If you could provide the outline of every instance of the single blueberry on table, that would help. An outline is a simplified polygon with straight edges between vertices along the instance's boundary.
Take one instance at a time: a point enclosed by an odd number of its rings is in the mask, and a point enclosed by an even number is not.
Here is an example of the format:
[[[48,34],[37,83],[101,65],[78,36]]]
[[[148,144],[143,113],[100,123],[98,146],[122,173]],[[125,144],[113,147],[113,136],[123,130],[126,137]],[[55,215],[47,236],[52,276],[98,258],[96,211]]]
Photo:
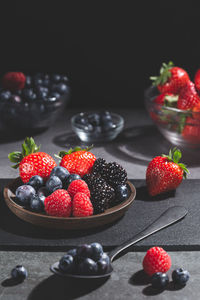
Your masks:
[[[55,176],[59,177],[62,182],[64,183],[66,181],[70,174],[68,170],[65,168],[61,166],[57,166],[53,168],[51,172],[50,176]]]
[[[190,277],[190,275],[188,271],[186,270],[181,269],[183,268],[179,268],[175,270],[172,273],[172,279],[175,285],[176,284],[180,286],[185,286]]]
[[[42,201],[42,198],[37,195],[35,195],[31,198],[30,202],[30,206],[31,210],[33,210],[35,212],[42,212],[44,209],[44,201]]]
[[[51,176],[51,178],[50,176],[46,183],[46,187],[49,192],[52,193],[56,190],[58,189],[62,189],[62,182],[59,177],[55,176]]]
[[[12,269],[11,273],[11,277],[16,280],[21,281],[22,281],[28,277],[28,273],[26,269],[21,265],[17,265],[16,267]]]
[[[96,243],[93,243],[90,245],[92,249],[92,258],[94,261],[98,261],[102,256],[103,254],[103,248],[101,244],[94,242]]]
[[[158,289],[162,289],[166,288],[166,287],[169,283],[169,278],[167,274],[166,273],[158,272],[154,274],[153,274],[151,278],[151,283],[153,288]]]
[[[32,186],[28,185],[22,185],[17,188],[15,193],[18,201],[22,206],[26,206],[29,205],[31,199],[36,193],[35,189]]]
[[[83,245],[79,245],[77,248],[77,256],[78,256],[82,258],[88,258],[92,257],[92,253],[93,254],[91,245],[87,244],[81,244]]]
[[[42,177],[38,175],[35,175],[31,177],[28,183],[28,185],[31,185],[36,191],[44,185],[44,181]]]
[[[73,256],[72,256],[68,254],[65,255],[60,259],[59,264],[59,269],[63,272],[71,272],[73,269]]]
[[[85,258],[79,265],[78,268],[78,272],[83,275],[95,275],[99,272],[98,271],[97,263],[93,260],[89,258]]]

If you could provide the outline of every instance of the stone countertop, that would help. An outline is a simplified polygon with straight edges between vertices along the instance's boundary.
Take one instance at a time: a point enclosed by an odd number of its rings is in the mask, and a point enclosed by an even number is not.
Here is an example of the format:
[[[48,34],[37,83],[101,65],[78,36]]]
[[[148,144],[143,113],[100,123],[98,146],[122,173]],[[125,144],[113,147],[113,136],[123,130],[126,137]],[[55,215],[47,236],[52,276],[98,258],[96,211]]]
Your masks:
[[[77,282],[56,277],[50,273],[49,268],[50,264],[58,260],[63,253],[57,252],[36,252],[0,251],[0,299],[7,300],[27,299],[31,300],[36,299],[74,299],[78,298],[85,299],[146,299],[148,295],[152,299],[196,299],[200,297],[199,286],[199,282],[200,276],[198,271],[200,267],[199,258],[199,252],[170,252],[173,264],[173,268],[178,267],[182,267],[188,270],[191,274],[191,278],[188,284],[185,288],[176,291],[171,284],[167,290],[160,293],[155,293],[141,275],[141,265],[144,254],[143,252],[131,252],[113,262],[115,270],[110,279],[106,281],[84,282],[83,281]],[[113,142],[94,146],[93,153],[98,157],[103,157],[108,161],[116,161],[122,164],[126,168],[129,178],[141,179],[145,178],[146,167],[151,158],[162,153],[168,153],[169,148],[171,147],[170,143],[163,138],[153,125],[146,112],[142,110],[122,110],[114,111],[119,113],[125,118],[125,128],[122,134]],[[37,143],[42,145],[41,149],[52,155],[60,150],[81,144],[71,130],[70,121],[70,117],[76,112],[71,110],[67,112],[57,121],[53,127],[42,133],[34,136]],[[17,171],[9,167],[10,164],[7,158],[8,153],[20,149],[23,140],[9,141],[5,136],[0,138],[0,178],[13,178],[17,176]],[[183,160],[187,165],[190,171],[189,178],[200,178],[200,158],[198,150],[183,150]],[[22,264],[28,269],[29,275],[25,282],[18,285],[13,285],[9,278],[11,269],[18,264]]]

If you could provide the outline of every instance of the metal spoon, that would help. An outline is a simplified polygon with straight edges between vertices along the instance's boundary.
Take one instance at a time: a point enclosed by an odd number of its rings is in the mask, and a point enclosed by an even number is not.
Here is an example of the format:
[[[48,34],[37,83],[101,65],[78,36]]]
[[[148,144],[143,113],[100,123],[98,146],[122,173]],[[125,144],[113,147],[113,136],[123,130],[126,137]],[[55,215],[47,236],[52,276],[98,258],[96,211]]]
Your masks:
[[[188,212],[183,206],[175,206],[168,208],[165,212],[161,214],[159,218],[158,218],[146,228],[142,231],[129,240],[125,242],[119,246],[110,251],[108,255],[109,255],[111,262],[121,253],[129,248],[133,245],[141,240],[162,229],[180,220],[185,217]],[[72,274],[68,273],[64,273],[60,271],[58,266],[60,262],[55,262],[50,268],[51,271],[55,274],[66,277],[77,278],[87,279],[88,278],[92,279],[93,278],[101,278],[110,276],[113,270],[112,264],[111,266],[110,264],[110,269],[105,274],[93,275]]]

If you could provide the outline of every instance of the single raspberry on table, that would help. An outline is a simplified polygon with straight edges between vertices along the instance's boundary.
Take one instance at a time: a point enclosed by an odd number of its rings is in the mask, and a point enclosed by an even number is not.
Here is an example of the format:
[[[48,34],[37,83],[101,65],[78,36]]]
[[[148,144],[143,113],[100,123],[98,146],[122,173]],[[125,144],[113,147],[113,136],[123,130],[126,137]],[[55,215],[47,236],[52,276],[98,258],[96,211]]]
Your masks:
[[[143,268],[145,272],[146,273],[151,276],[155,273],[160,272],[165,273],[170,269],[171,265],[171,258],[169,255],[163,248],[159,247],[151,247],[147,252],[143,260]]]
[[[2,82],[3,88],[13,91],[15,91],[23,89],[25,85],[26,79],[25,75],[21,72],[7,72],[3,77]]]
[[[69,194],[72,198],[74,197],[76,193],[80,192],[85,193],[90,199],[90,191],[87,184],[84,180],[78,179],[80,180],[75,180],[71,182],[67,190]]]
[[[44,204],[46,213],[51,216],[64,217],[68,217],[71,215],[72,207],[72,203],[71,198],[69,194],[66,190],[62,189],[59,189],[55,191],[45,199]]]
[[[91,202],[89,198],[85,193],[79,192],[77,193],[76,193],[73,199],[73,209],[72,207],[73,212],[74,213],[72,213],[74,217],[85,217],[93,215],[93,207]]]

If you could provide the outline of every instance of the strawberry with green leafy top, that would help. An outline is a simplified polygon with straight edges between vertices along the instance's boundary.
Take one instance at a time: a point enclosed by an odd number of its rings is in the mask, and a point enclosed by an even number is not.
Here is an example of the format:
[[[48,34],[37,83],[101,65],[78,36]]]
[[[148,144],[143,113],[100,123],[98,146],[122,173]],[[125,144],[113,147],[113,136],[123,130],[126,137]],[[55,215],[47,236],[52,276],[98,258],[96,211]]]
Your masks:
[[[160,75],[158,76],[153,76],[149,78],[153,81],[153,85],[157,86],[158,90],[162,93],[169,93],[178,94],[181,88],[185,85],[188,80],[189,82],[189,76],[187,72],[183,69],[179,67],[175,67],[172,61],[171,63],[171,60],[168,64],[164,63],[162,65],[160,71]]]
[[[192,81],[188,81],[182,89],[180,90],[177,104],[177,108],[179,109],[186,110],[190,110],[200,102],[200,98],[196,91],[194,83]]]
[[[146,182],[148,191],[151,196],[153,196],[176,189],[182,181],[182,179],[186,177],[189,172],[185,165],[179,162],[182,156],[180,149],[175,148],[169,151],[169,155],[164,155],[155,157],[149,164],[146,171]]]
[[[22,145],[22,152],[17,151],[9,154],[8,157],[11,162],[15,163],[15,165],[11,167],[16,168],[20,167],[19,168],[19,170],[20,176],[23,182],[26,183],[30,180],[31,177],[35,175],[39,175],[40,176],[46,180],[49,177],[52,170],[56,165],[56,163],[52,157],[48,154],[44,152],[39,152],[40,147],[38,147],[35,143],[34,139],[31,137],[32,138],[27,137]]]
[[[58,157],[61,158],[60,166],[65,167],[70,173],[71,174],[77,174],[81,176],[82,177],[86,174],[90,172],[96,159],[95,155],[89,151],[92,147],[87,147],[86,149],[82,149],[79,147],[75,147],[74,149],[70,149],[66,152],[67,151],[62,151],[60,152]]]

